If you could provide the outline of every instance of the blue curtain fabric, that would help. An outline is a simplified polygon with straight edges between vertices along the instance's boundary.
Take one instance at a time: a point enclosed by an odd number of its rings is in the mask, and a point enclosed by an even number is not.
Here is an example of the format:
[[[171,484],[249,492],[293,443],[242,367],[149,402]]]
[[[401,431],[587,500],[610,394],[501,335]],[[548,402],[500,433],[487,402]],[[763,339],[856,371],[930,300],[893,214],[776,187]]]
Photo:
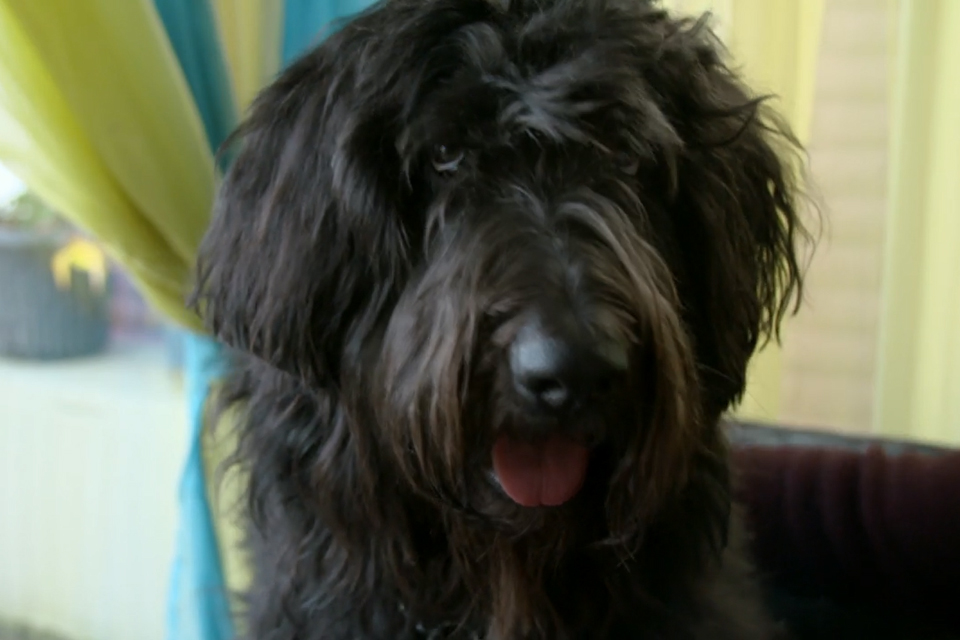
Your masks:
[[[202,433],[207,402],[212,386],[224,374],[225,360],[221,345],[203,336],[187,333],[184,337],[184,362],[189,418],[189,449],[179,488],[179,527],[170,579],[166,633],[168,640],[231,640],[234,636],[234,628],[215,528],[208,498],[202,447]]]
[[[373,4],[373,0],[286,0],[284,7],[284,31],[282,41],[282,63],[286,65],[317,43],[335,27],[338,22],[364,10]]]
[[[220,43],[213,9],[207,0],[154,0],[155,6],[196,103],[212,150],[216,151],[237,124],[237,112],[226,64]]]

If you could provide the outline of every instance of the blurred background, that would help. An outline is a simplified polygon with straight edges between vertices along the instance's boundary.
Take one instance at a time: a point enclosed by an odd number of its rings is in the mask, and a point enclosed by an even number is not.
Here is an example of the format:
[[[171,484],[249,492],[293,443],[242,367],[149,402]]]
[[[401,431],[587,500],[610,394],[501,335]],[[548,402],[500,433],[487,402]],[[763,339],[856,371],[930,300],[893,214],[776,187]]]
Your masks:
[[[242,585],[245,573],[234,549],[236,535],[223,511],[231,496],[212,493],[208,477],[221,453],[204,440],[201,409],[221,363],[218,347],[204,337],[181,301],[192,258],[206,223],[216,177],[215,150],[259,87],[324,33],[324,24],[363,8],[359,0],[0,0],[0,640],[46,636],[75,640],[221,640],[233,630],[221,588]],[[772,92],[809,150],[813,180],[827,223],[808,278],[808,299],[801,313],[786,324],[782,347],[770,346],[753,362],[750,391],[737,416],[785,427],[884,436],[949,445],[960,445],[960,81],[960,3],[956,0],[672,0],[669,9],[693,14],[712,9],[715,28],[757,90]]]

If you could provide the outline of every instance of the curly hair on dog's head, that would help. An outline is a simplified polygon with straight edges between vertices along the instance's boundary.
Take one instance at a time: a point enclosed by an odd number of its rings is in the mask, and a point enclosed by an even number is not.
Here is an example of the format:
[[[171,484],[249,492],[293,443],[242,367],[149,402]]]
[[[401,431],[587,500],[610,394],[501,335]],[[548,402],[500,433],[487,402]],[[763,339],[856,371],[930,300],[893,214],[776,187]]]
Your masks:
[[[704,20],[677,19],[647,0],[387,0],[350,21],[288,69],[258,97],[237,136],[242,143],[222,186],[212,225],[201,247],[196,302],[218,338],[241,353],[226,398],[242,406],[240,460],[247,472],[255,575],[248,599],[248,635],[261,639],[360,638],[769,638],[773,634],[741,550],[719,418],[743,393],[748,359],[799,300],[798,148],[788,131],[731,70]]]

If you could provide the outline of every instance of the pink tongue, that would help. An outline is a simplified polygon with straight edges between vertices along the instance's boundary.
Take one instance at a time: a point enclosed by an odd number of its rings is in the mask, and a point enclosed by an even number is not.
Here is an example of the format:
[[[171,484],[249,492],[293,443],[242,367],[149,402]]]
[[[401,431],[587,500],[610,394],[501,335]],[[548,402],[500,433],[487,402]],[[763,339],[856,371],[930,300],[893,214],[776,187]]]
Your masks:
[[[589,450],[572,439],[564,436],[552,436],[544,441],[529,443],[501,435],[493,445],[493,467],[502,487],[511,499],[524,507],[547,506],[557,506],[573,498],[579,490],[585,478],[589,457]]]

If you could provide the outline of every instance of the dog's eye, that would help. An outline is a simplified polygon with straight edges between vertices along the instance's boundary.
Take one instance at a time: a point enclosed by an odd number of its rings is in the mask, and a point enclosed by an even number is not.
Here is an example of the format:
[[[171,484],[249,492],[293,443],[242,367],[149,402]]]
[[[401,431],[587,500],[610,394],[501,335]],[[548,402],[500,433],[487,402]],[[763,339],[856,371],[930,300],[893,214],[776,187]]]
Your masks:
[[[639,169],[639,158],[622,157],[620,160],[620,168],[623,173],[630,176],[635,176]]]
[[[434,147],[433,152],[432,163],[434,168],[437,173],[444,174],[451,174],[457,171],[464,157],[464,152],[461,148],[440,144]]]

